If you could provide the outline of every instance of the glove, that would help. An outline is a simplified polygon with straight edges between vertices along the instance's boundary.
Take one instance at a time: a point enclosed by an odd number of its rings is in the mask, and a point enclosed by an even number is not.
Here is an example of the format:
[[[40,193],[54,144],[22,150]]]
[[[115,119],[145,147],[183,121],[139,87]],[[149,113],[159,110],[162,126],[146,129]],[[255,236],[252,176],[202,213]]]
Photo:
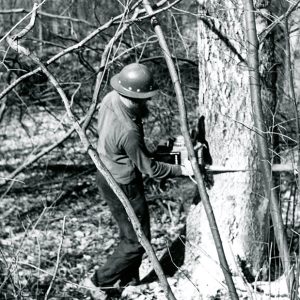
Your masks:
[[[182,175],[185,176],[193,176],[194,174],[191,163],[189,160],[187,160],[183,163],[185,164],[181,166]]]

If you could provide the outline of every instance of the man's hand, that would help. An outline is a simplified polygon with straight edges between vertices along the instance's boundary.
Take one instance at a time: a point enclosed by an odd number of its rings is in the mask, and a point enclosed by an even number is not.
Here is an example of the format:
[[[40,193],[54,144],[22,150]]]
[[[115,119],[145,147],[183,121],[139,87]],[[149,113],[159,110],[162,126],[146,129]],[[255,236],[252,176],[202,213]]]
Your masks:
[[[185,164],[181,166],[182,175],[185,176],[193,176],[194,174],[191,163],[189,160],[187,160],[183,163]]]

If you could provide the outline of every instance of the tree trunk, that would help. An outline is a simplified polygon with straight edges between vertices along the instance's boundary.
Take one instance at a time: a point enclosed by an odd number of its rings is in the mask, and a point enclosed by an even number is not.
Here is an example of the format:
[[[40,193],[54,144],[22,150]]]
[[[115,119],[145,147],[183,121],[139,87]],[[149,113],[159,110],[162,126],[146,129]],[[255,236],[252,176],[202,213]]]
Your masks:
[[[230,173],[214,176],[214,185],[209,192],[210,197],[231,271],[236,275],[237,286],[245,290],[246,286],[241,286],[242,277],[251,283],[258,274],[265,275],[265,268],[261,269],[268,250],[267,240],[268,232],[268,201],[264,198],[260,173],[256,171],[258,167],[258,159],[249,89],[248,70],[246,64],[246,50],[244,28],[244,16],[242,10],[242,2],[238,1],[235,5],[231,2],[225,1],[205,0],[199,2],[198,43],[199,65],[199,115],[203,114],[206,119],[206,132],[214,164],[232,168],[245,168],[247,172]],[[199,288],[201,295],[205,298],[216,295],[218,290],[224,289],[222,271],[219,264],[207,220],[201,203],[191,208],[187,221],[187,239],[185,265],[191,275],[191,279]],[[275,85],[273,77],[266,73],[264,77],[268,84],[263,84],[263,95],[268,112],[267,120],[271,119],[276,94],[273,89]],[[268,54],[272,49],[273,44],[268,41],[264,46],[262,65],[262,70],[266,70],[270,62]],[[194,293],[190,295],[190,299],[196,299],[199,292],[194,288]],[[262,16],[258,26],[267,26]]]

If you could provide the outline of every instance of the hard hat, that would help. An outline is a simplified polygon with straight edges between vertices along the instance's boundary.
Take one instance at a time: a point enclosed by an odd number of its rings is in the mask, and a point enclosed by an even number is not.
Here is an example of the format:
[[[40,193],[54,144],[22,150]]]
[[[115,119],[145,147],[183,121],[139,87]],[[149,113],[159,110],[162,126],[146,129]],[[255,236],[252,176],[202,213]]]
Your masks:
[[[158,91],[158,87],[153,80],[153,76],[149,69],[145,65],[137,63],[133,63],[124,67],[121,72],[117,74],[112,77],[110,83],[113,88],[120,94],[126,97],[137,99],[145,99],[153,97]]]

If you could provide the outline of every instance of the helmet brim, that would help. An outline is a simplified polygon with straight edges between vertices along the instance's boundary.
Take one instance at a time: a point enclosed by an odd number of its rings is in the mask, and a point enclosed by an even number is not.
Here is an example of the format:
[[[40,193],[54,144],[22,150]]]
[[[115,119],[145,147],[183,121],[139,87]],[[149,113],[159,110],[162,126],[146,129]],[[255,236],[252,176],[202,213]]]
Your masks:
[[[119,80],[119,74],[117,74],[113,76],[110,81],[110,84],[113,88],[115,90],[120,94],[126,97],[137,99],[144,99],[151,98],[157,94],[159,90],[157,85],[155,83],[153,89],[154,90],[147,92],[139,92],[131,91],[127,89],[120,85]]]

